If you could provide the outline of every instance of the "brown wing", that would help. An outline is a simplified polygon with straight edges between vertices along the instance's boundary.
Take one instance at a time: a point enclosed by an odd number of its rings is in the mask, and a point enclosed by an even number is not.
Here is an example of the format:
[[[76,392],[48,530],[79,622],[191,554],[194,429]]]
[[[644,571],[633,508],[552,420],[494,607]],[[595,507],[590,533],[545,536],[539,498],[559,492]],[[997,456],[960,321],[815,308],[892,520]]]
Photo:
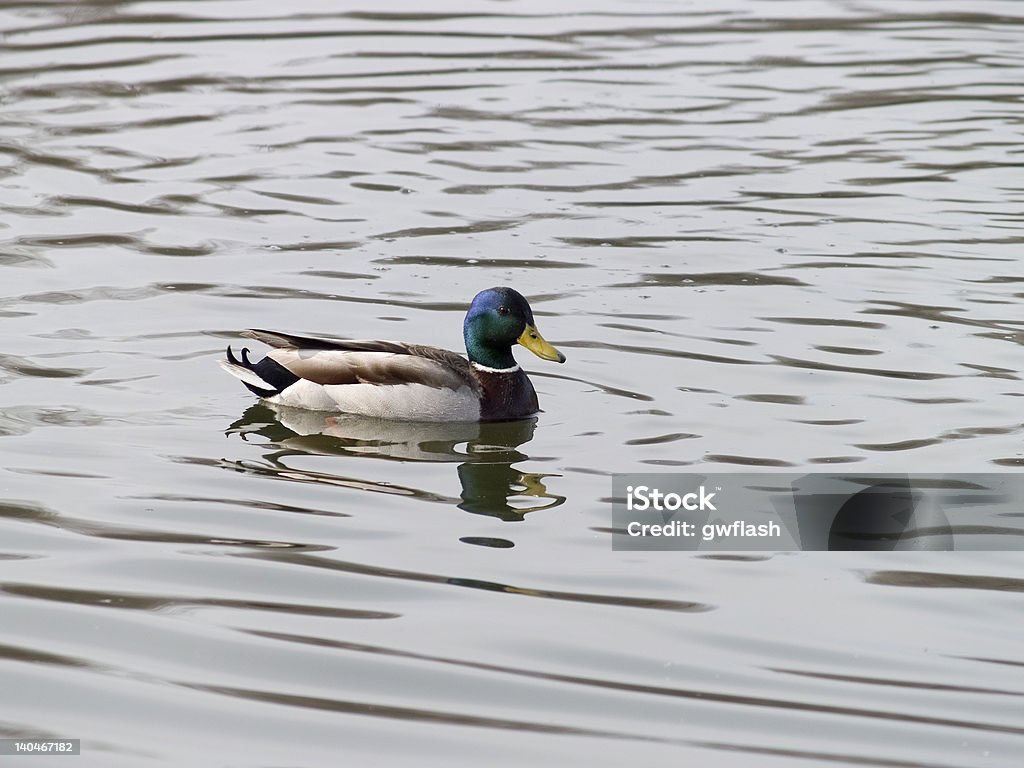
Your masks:
[[[446,388],[454,390],[467,386],[477,392],[479,386],[466,359],[447,351],[419,347],[414,349],[420,352],[428,350],[427,354],[418,354],[412,350],[401,353],[372,351],[274,349],[267,355],[298,377],[323,385],[336,385],[366,383],[382,386],[410,384],[422,384],[435,388]]]
[[[396,342],[369,340],[351,340],[329,339],[301,336],[257,329],[250,329],[241,333],[242,336],[260,341],[274,348],[300,350],[326,350],[376,352],[389,352],[399,354],[407,354],[412,346]]]

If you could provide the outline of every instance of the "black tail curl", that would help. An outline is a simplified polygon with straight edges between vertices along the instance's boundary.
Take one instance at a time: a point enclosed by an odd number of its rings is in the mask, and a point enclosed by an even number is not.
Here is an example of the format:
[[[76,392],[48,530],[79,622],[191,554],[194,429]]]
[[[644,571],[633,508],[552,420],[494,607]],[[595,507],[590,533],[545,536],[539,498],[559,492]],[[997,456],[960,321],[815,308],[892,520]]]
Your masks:
[[[249,359],[249,350],[245,347],[241,347],[241,359],[235,356],[229,344],[226,353],[228,362],[251,371],[271,388],[262,388],[243,380],[243,385],[252,392],[262,398],[269,398],[281,393],[285,389],[298,381],[299,377],[280,364],[266,356],[256,364]]]

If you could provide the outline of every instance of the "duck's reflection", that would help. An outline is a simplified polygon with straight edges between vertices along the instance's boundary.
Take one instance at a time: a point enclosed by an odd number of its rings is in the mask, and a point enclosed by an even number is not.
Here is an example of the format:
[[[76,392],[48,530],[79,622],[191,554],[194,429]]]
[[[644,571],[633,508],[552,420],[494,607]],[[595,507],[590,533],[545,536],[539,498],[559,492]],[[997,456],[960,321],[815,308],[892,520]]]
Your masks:
[[[551,475],[523,472],[512,465],[530,458],[518,448],[533,439],[536,419],[486,423],[434,423],[387,421],[261,404],[250,407],[227,431],[243,438],[258,434],[278,449],[266,457],[277,470],[290,478],[420,496],[426,492],[345,477],[338,477],[291,468],[285,462],[291,455],[339,455],[369,457],[388,460],[458,463],[457,472],[463,490],[456,506],[468,512],[492,516],[508,521],[521,521],[529,513],[562,505],[566,497],[549,493],[543,480]]]

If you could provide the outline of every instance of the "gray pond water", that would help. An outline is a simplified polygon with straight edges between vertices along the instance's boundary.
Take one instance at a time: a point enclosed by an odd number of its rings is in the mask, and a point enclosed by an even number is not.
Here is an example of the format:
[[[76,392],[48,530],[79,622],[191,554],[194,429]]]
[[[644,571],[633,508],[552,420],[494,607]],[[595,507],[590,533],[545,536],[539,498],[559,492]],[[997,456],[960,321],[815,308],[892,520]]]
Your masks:
[[[715,554],[611,551],[611,473],[646,471],[1015,472],[1024,462],[1023,172],[1024,7],[1018,2],[535,2],[334,2],[261,0],[22,2],[0,5],[0,736],[82,739],[80,758],[34,757],[39,764],[98,766],[583,765],[1018,767],[1024,754],[1024,556],[1011,552]],[[562,367],[521,354],[546,410],[535,423],[429,429],[270,411],[215,365],[244,327],[461,346],[461,315],[477,290],[504,283],[531,297],[541,331],[569,357]],[[1019,514],[1005,518],[1007,546],[1024,525]]]

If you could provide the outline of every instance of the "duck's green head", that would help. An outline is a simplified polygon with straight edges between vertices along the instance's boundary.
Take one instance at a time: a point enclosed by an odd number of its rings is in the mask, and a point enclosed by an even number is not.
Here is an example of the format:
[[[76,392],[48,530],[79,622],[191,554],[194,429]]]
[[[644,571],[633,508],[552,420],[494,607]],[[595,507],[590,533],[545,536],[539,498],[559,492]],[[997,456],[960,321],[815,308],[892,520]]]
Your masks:
[[[468,356],[471,361],[491,368],[502,369],[514,367],[516,363],[511,351],[512,345],[519,343],[543,359],[564,363],[566,357],[549,343],[545,341],[536,328],[532,311],[526,299],[519,292],[507,287],[496,287],[480,292],[474,299],[467,313],[464,324],[464,335]]]

